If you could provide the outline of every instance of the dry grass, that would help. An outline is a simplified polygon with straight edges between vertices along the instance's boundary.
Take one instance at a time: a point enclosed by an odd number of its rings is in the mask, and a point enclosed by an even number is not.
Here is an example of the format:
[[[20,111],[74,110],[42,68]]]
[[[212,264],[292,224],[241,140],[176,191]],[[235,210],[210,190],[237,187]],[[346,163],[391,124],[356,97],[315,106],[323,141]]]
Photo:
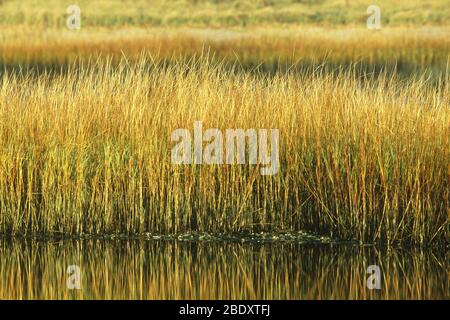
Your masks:
[[[68,16],[66,12],[68,6],[74,3],[80,6],[82,15],[82,26],[105,26],[109,27],[129,25],[136,26],[179,26],[184,25],[205,27],[264,25],[279,25],[316,24],[332,26],[341,25],[364,25],[367,18],[366,8],[373,3],[365,0],[223,0],[106,0],[99,1],[81,0],[70,2],[62,0],[0,0],[0,25],[25,25],[51,27],[64,27]],[[447,0],[377,0],[376,4],[381,8],[383,25],[399,25],[412,24],[419,25],[448,24],[450,20],[450,11]]]
[[[189,59],[202,53],[211,59],[233,65],[237,63],[247,69],[257,68],[271,72],[296,65],[308,68],[324,64],[333,68],[345,67],[355,63],[360,64],[367,72],[378,71],[382,68],[397,68],[397,72],[402,72],[409,75],[427,70],[439,74],[445,73],[450,60],[450,27],[408,27],[386,28],[376,33],[362,28],[323,28],[317,27],[208,29],[174,28],[160,29],[125,28],[117,29],[84,28],[79,32],[58,29],[19,27],[2,28],[2,45],[0,49],[0,60],[6,68],[15,67],[26,68],[32,66],[44,68],[65,69],[67,65],[77,61],[109,56],[117,61],[125,57],[135,61],[143,51],[168,60],[181,60]]]
[[[376,1],[382,11],[382,30],[370,31],[365,28],[367,2],[362,0],[229,0],[126,0],[80,1],[82,30],[70,31],[65,28],[67,2],[59,0],[0,0],[0,249],[0,299],[444,299],[448,297],[447,249],[449,241],[450,185],[450,8],[444,0]],[[205,128],[279,128],[281,172],[273,176],[260,176],[258,165],[171,165],[172,130],[191,127],[199,119]],[[323,236],[362,242],[439,247],[404,251],[388,246],[310,245]],[[373,263],[382,268],[382,291],[365,290],[366,268]],[[82,271],[82,291],[65,290],[67,265],[78,264]],[[270,244],[236,244],[224,239],[254,238],[256,234],[276,239]],[[209,239],[212,233],[221,242],[185,242],[181,239]],[[180,241],[143,241],[169,234]],[[284,243],[286,234],[301,234],[296,243]],[[21,241],[21,237],[56,240],[63,237],[66,241]]]
[[[448,74],[437,87],[420,78],[399,81],[398,77],[382,75],[362,80],[351,70],[337,74],[322,73],[320,68],[305,74],[278,74],[270,77],[241,71],[231,72],[222,66],[202,60],[162,67],[157,61],[144,57],[137,64],[122,62],[116,67],[100,61],[92,66],[77,66],[63,75],[42,75],[35,77],[13,73],[4,73],[0,87],[0,233],[8,235],[66,235],[156,232],[165,233],[257,230],[304,229],[335,237],[374,241],[422,244],[445,243],[448,233],[450,88]],[[170,134],[176,128],[192,128],[194,120],[202,120],[205,128],[279,128],[281,143],[281,171],[277,176],[260,176],[256,166],[173,166],[170,160]]]

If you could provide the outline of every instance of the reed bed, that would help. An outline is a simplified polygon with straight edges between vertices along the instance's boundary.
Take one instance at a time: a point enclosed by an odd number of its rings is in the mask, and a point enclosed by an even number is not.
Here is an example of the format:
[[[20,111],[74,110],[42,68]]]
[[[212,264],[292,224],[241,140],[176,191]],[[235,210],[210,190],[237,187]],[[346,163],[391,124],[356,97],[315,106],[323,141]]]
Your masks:
[[[431,245],[448,243],[449,201],[449,164],[450,84],[448,72],[441,76],[438,87],[421,76],[400,80],[397,76],[384,74],[361,78],[353,69],[332,73],[316,68],[302,74],[288,72],[272,75],[230,68],[203,58],[168,65],[153,56],[141,56],[135,63],[123,58],[118,64],[106,59],[69,66],[65,74],[46,72],[37,76],[5,70],[0,85],[0,233],[7,236],[75,236],[109,234],[224,232],[305,230],[337,238],[373,242]],[[203,128],[278,128],[280,132],[280,172],[273,176],[260,176],[258,165],[173,165],[170,158],[171,132],[179,128],[192,129],[194,121],[203,121]]]

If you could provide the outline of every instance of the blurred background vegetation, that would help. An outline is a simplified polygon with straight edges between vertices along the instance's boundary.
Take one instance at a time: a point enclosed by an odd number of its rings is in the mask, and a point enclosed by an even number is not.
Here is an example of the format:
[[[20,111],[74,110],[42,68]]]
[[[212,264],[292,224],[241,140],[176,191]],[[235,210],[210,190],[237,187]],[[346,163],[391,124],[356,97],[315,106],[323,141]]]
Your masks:
[[[73,3],[81,7],[83,18],[82,22],[83,26],[182,26],[210,26],[215,27],[275,24],[358,25],[366,22],[367,15],[366,10],[369,5],[376,4],[382,9],[382,20],[384,25],[406,25],[410,24],[419,25],[448,24],[450,20],[450,0],[318,0],[159,0],[69,0],[49,0],[45,1],[37,0],[0,0],[0,25],[15,25],[20,24],[42,26],[64,26],[67,17],[66,8]]]

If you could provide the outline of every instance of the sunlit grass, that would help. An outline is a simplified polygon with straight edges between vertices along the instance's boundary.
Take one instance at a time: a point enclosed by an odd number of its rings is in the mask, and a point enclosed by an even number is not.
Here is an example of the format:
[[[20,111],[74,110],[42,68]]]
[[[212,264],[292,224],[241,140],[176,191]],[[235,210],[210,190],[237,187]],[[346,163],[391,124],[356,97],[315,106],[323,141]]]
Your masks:
[[[130,0],[76,1],[81,9],[81,30],[66,29],[67,1],[0,0],[0,299],[448,299],[447,247],[449,243],[450,191],[450,8],[445,0],[376,1],[381,10],[382,30],[367,30],[366,0],[228,0]],[[193,129],[194,121],[202,121],[204,129],[277,128],[280,133],[280,172],[273,176],[260,176],[259,165],[172,165],[171,160],[171,131],[180,128]],[[377,264],[382,272],[382,290],[366,289],[367,266]],[[81,290],[67,290],[68,265],[81,267]]]
[[[136,64],[124,60],[115,67],[104,61],[76,67],[62,75],[43,74],[33,77],[15,72],[3,74],[0,86],[0,232],[7,235],[46,236],[116,233],[135,234],[146,232],[170,233],[197,232],[238,232],[244,230],[306,230],[339,238],[373,241],[425,244],[445,242],[448,229],[450,88],[448,74],[437,87],[418,77],[405,80],[383,74],[364,80],[358,78],[352,70],[329,74],[318,69],[304,74],[278,74],[268,77],[256,73],[226,71],[223,66],[200,60],[161,67],[156,59],[143,58]],[[170,133],[177,128],[192,128],[194,120],[202,120],[204,128],[279,128],[281,172],[274,176],[259,176],[257,166],[239,165],[207,166],[174,166],[170,160]]]
[[[71,2],[60,0],[48,0],[44,2],[37,0],[0,0],[0,25],[25,25],[51,27],[64,27],[68,16],[66,12],[68,5],[75,4],[81,8],[83,26],[104,26],[111,27],[128,25],[135,26],[211,26],[216,27],[227,26],[274,25],[318,24],[330,26],[343,25],[364,25],[368,16],[366,12],[368,6],[374,3],[363,0],[224,0],[104,0],[100,1],[82,0]],[[376,4],[381,8],[383,25],[428,24],[428,25],[450,23],[450,11],[447,0],[377,0]]]
[[[197,29],[187,28],[126,28],[116,29],[84,28],[80,31],[71,31],[63,29],[34,28],[14,26],[1,29],[2,43],[0,47],[0,60],[7,69],[37,67],[57,70],[66,69],[68,64],[95,59],[103,59],[108,56],[117,62],[126,56],[130,61],[138,59],[143,51],[170,61],[188,60],[195,56],[208,56],[209,61],[219,61],[231,65],[237,64],[246,69],[257,69],[269,72],[296,67],[313,68],[322,65],[332,68],[345,68],[352,64],[357,64],[367,72],[379,72],[381,68],[394,69],[398,72],[410,75],[430,71],[438,75],[445,74],[450,63],[450,27],[406,27],[384,28],[380,31],[371,31],[364,28],[328,28],[310,27],[268,28]]]

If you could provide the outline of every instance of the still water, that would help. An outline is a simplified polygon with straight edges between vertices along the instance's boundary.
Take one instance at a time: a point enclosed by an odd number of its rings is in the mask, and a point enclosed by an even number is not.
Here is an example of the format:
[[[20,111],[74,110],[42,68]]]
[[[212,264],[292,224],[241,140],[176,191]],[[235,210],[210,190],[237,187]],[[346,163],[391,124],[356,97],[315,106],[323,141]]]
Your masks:
[[[392,249],[340,244],[258,243],[143,240],[89,240],[46,242],[15,241],[0,240],[0,299],[7,299],[388,299],[449,299],[448,255],[445,251]],[[368,289],[366,285],[369,275],[366,270],[372,264],[380,267],[380,289]]]

